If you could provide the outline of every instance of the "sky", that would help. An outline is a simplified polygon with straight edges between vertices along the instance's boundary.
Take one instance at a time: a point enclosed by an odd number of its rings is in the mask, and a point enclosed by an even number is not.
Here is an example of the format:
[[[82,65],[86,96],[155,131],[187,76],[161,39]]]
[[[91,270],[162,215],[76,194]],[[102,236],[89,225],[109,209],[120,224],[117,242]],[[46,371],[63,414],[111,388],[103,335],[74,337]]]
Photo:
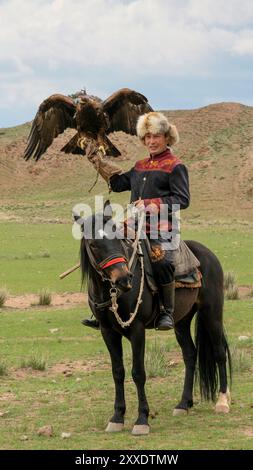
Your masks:
[[[71,94],[83,88],[89,93],[104,99],[120,88],[129,87],[144,94],[154,109],[194,109],[213,103],[231,101],[253,106],[253,0],[247,0],[35,0],[0,0],[0,128],[13,126],[32,120],[41,102],[53,93]]]

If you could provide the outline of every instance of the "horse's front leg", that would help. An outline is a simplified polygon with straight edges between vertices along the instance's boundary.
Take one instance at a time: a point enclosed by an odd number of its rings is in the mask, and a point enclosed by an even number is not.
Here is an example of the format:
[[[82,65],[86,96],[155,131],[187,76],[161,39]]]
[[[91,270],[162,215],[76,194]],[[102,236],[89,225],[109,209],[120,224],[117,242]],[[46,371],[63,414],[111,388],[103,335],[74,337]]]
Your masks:
[[[134,325],[129,337],[131,343],[133,359],[132,374],[133,379],[137,388],[139,406],[138,407],[138,417],[133,428],[132,433],[134,435],[143,435],[149,433],[149,427],[148,423],[149,409],[148,403],[146,398],[145,389],[146,375],[144,365],[145,343],[145,329],[143,324],[139,323]]]
[[[107,347],[110,354],[112,367],[112,372],[115,385],[115,391],[114,414],[107,425],[106,432],[117,432],[122,430],[124,425],[124,418],[126,407],[125,402],[124,389],[124,385],[125,373],[123,361],[122,336],[114,330],[101,327],[101,331],[102,335]]]

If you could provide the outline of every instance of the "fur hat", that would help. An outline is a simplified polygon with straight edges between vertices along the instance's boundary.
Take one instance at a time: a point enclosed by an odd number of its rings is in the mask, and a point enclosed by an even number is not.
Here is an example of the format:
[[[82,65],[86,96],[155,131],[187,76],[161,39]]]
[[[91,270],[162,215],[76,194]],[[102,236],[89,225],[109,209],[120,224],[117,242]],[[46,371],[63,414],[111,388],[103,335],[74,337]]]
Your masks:
[[[179,142],[179,137],[178,132],[175,125],[170,124],[167,119],[166,116],[161,113],[157,112],[149,112],[139,117],[137,123],[136,129],[138,137],[143,141],[147,133],[158,134],[165,134],[168,139],[168,144],[173,145]]]

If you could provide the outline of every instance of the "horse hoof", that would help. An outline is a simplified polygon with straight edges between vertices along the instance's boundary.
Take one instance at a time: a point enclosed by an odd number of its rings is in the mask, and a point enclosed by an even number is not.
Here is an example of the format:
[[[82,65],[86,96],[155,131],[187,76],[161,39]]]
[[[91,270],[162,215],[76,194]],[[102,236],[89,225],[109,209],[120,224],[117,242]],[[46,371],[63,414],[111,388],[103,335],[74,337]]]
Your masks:
[[[188,415],[189,411],[190,410],[178,408],[174,408],[172,415],[175,416],[181,415],[181,416],[185,415],[184,416]]]
[[[215,406],[215,412],[218,413],[226,414],[229,413],[230,409],[229,405],[230,401],[230,395],[229,391],[225,393],[219,393],[218,401],[217,402]]]
[[[215,413],[225,414],[229,413],[230,410],[229,405],[223,404],[216,404],[215,409]]]
[[[150,430],[149,425],[134,425],[132,432],[132,435],[148,435]]]
[[[122,423],[117,423],[109,422],[107,426],[105,431],[108,432],[119,432],[123,430],[124,424]]]

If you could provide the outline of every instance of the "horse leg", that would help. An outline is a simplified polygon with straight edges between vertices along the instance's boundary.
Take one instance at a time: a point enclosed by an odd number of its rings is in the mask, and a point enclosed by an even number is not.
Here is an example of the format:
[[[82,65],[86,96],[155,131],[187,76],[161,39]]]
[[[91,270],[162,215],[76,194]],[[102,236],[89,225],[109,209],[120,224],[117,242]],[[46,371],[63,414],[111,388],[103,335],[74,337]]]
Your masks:
[[[190,327],[193,314],[194,313],[190,313],[176,324],[175,332],[177,341],[181,348],[183,356],[185,367],[185,374],[183,391],[182,396],[180,402],[176,406],[173,411],[173,416],[181,414],[187,414],[189,409],[193,406],[193,389],[194,377],[197,355],[195,346],[191,336]]]
[[[149,415],[149,408],[145,392],[145,388],[146,376],[144,364],[145,342],[145,330],[144,326],[140,323],[135,324],[129,338],[131,342],[133,362],[132,369],[132,376],[136,386],[138,395],[138,417],[133,428],[132,433],[134,435],[145,435],[149,433],[148,417]]]
[[[230,364],[230,357],[229,348],[224,333],[222,319],[222,308],[217,301],[216,304],[209,307],[210,308],[205,307],[205,310],[199,313],[203,316],[203,320],[205,324],[205,329],[208,333],[212,347],[213,362],[218,369],[219,379],[219,393],[217,402],[215,406],[215,413],[229,413],[230,409],[230,393],[228,388],[227,373],[227,355],[229,360],[229,366]],[[216,315],[214,319],[214,311]],[[211,359],[210,357],[209,364]]]
[[[220,384],[219,391],[218,399],[215,406],[215,413],[221,413],[225,414],[229,413],[230,409],[231,399],[227,381],[226,354],[226,339],[225,341],[225,345],[223,340],[224,336],[222,332],[222,334],[216,334],[212,336],[214,351],[215,358],[218,365],[219,377]]]
[[[101,332],[106,345],[110,354],[112,367],[112,372],[115,385],[115,391],[114,414],[107,425],[106,432],[113,432],[122,431],[124,424],[124,417],[126,409],[124,391],[124,385],[125,373],[123,361],[122,336],[114,330],[101,327]]]

